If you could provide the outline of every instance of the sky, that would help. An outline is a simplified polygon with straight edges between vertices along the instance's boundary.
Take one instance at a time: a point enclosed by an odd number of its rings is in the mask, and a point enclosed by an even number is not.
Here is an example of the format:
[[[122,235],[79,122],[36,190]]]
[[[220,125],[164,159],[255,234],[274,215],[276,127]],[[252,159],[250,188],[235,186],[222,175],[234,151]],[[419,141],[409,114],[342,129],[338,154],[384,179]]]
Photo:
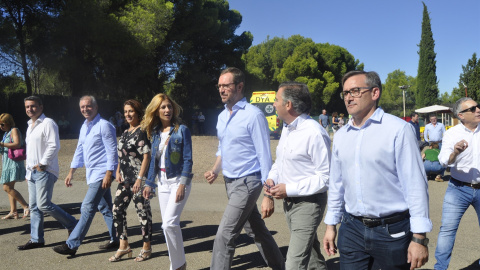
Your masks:
[[[416,78],[419,58],[417,45],[420,43],[423,12],[422,0],[412,0],[393,1],[387,0],[289,0],[229,0],[230,9],[238,10],[244,19],[235,34],[240,34],[245,31],[250,31],[254,36],[253,45],[260,44],[269,38],[278,37],[286,38],[297,34],[310,39],[317,43],[328,43],[337,45],[346,49],[365,66],[365,71],[377,71],[384,83],[388,74],[398,69]],[[437,75],[440,93],[451,92],[454,87],[458,87],[459,77],[462,72],[462,65],[465,65],[475,52],[480,59],[480,0],[424,0],[428,10],[435,44]]]

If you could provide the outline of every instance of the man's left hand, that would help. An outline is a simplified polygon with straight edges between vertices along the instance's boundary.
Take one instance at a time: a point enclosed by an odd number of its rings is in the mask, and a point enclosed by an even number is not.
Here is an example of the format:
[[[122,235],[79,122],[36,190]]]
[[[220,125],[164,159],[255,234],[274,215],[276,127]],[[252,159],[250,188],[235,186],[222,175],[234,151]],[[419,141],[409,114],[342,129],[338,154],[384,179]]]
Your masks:
[[[410,270],[412,270],[416,268],[419,268],[425,264],[428,260],[429,253],[428,252],[428,247],[422,245],[418,243],[412,242],[411,242],[408,249],[408,258],[407,262],[412,264],[411,265]]]
[[[111,176],[107,174],[104,178],[102,182],[102,189],[106,189],[110,188],[112,180],[112,177]]]
[[[276,185],[270,189],[270,193],[274,198],[278,199],[282,199],[287,197],[286,189],[286,185],[282,183]]]
[[[262,202],[261,207],[262,219],[264,219],[270,217],[274,212],[274,201],[271,199],[265,196]]]

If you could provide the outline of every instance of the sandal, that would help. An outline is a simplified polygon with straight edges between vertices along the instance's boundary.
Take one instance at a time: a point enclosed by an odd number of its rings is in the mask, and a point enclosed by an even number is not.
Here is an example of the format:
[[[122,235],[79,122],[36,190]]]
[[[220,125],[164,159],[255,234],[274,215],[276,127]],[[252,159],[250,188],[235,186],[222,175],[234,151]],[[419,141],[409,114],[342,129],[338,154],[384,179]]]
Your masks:
[[[24,208],[23,216],[22,219],[24,219],[30,215],[30,210],[27,206],[27,208]]]
[[[141,251],[139,255],[134,259],[136,262],[140,262],[148,259],[151,257],[152,249],[147,250],[141,249]]]
[[[17,212],[10,212],[9,214],[1,218],[2,220],[11,219],[18,219],[18,216]]]
[[[435,179],[436,182],[444,182],[444,181],[441,175],[437,175]]]
[[[115,255],[109,258],[109,261],[112,262],[116,262],[121,260],[121,259],[124,255],[128,255],[128,258],[131,258],[132,256],[132,249],[131,251],[130,247],[126,247],[128,248],[123,250],[122,249],[118,249]]]

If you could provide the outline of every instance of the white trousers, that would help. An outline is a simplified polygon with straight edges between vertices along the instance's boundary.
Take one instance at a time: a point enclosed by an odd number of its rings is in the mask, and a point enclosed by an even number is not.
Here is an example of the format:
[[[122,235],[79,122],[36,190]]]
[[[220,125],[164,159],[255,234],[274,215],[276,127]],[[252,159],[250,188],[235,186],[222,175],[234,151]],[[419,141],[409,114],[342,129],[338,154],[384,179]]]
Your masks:
[[[158,181],[158,195],[162,219],[162,227],[165,237],[169,255],[170,263],[170,270],[174,270],[185,264],[186,261],[182,234],[180,226],[180,217],[190,193],[191,185],[186,185],[185,195],[183,200],[177,203],[175,202],[176,194],[179,184],[179,178],[167,179],[169,180]]]

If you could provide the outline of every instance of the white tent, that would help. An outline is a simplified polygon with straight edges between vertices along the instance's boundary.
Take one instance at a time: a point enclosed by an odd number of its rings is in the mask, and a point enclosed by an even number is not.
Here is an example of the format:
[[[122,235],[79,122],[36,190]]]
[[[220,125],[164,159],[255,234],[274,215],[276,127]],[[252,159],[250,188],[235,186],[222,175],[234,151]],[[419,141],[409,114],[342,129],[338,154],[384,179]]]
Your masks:
[[[421,108],[414,111],[420,114],[437,113],[441,113],[442,117],[442,122],[445,126],[449,126],[453,124],[452,117],[452,108],[440,105],[434,105],[422,108]]]

